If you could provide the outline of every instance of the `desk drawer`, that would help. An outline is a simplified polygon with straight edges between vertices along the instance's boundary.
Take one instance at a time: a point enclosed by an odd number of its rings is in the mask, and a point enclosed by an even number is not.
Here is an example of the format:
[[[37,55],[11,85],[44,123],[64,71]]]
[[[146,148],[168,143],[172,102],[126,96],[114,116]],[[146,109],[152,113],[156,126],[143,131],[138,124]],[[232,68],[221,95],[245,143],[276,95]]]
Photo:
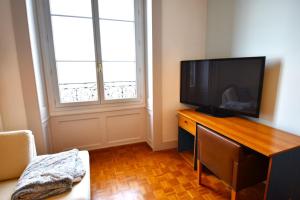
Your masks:
[[[196,134],[196,122],[187,118],[183,116],[179,115],[178,124],[178,126],[184,129],[190,133],[195,136]]]

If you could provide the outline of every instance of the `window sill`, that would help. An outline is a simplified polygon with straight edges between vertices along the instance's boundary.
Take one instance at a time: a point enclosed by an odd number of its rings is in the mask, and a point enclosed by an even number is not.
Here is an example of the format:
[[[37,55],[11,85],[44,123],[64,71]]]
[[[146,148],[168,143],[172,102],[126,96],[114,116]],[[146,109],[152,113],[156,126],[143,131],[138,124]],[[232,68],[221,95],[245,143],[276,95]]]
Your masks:
[[[56,107],[56,108],[49,112],[51,117],[60,116],[72,115],[85,114],[89,114],[105,112],[117,111],[133,109],[145,108],[146,106],[145,102],[144,101],[141,101],[137,102],[130,102],[124,103],[108,104],[94,105],[76,106]]]

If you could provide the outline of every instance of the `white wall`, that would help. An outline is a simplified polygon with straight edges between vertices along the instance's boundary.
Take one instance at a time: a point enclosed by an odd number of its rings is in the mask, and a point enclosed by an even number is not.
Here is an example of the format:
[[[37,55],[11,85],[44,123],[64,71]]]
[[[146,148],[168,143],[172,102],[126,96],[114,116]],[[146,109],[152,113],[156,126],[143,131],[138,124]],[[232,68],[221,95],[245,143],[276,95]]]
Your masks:
[[[205,53],[206,9],[206,1],[202,0],[190,0],[186,1],[178,0],[162,0],[161,32],[162,40],[161,49],[162,83],[162,112],[163,142],[165,142],[177,140],[178,130],[176,111],[182,107],[179,101],[180,93],[180,61],[187,59],[199,59],[204,57]]]
[[[206,46],[206,57],[229,57],[231,54],[232,40],[233,34],[234,14],[234,4],[235,0],[227,0],[223,1],[213,0],[209,0],[207,5],[208,9],[207,14],[207,23]]]
[[[154,142],[154,123],[153,118],[154,120],[153,105],[153,84],[154,86],[153,79],[153,36],[152,31],[153,33],[152,24],[153,26],[152,19],[153,15],[152,14],[152,0],[146,0],[144,5],[145,27],[144,35],[145,41],[145,50],[146,76],[145,74],[146,80],[145,88],[146,90],[146,112],[147,132],[146,139],[148,144],[154,149],[153,140]]]
[[[264,83],[260,121],[287,131],[300,135],[299,115],[300,111],[300,93],[298,88],[300,71],[299,63],[300,53],[300,25],[299,21],[300,15],[300,1],[296,0],[287,0],[283,1],[277,0],[249,0],[237,1],[239,0],[228,1],[226,6],[217,0],[210,0],[208,4],[208,20],[207,57],[234,56],[252,56],[263,55],[267,56],[267,65]],[[223,42],[217,43],[214,41],[228,40],[228,37],[230,42]],[[231,27],[230,30],[222,28],[227,25]],[[221,16],[217,15],[221,12]]]
[[[97,149],[133,143],[142,142],[146,141],[147,124],[146,123],[146,113],[144,107],[139,109],[131,109],[119,111],[103,112],[84,114],[76,114],[60,116],[55,116],[51,117],[51,133],[52,151],[56,152],[73,148],[88,149]]]
[[[16,42],[14,34],[15,30],[14,31],[10,0],[0,0],[0,25],[1,29],[0,40],[0,108],[2,119],[2,125],[4,130],[27,129],[28,127],[23,96],[20,73],[16,46]]]
[[[31,0],[22,1],[18,0],[0,1],[1,13],[1,43],[0,54],[1,58],[0,79],[0,108],[4,130],[25,129],[31,129],[34,135],[38,152],[43,153],[47,152],[48,132],[52,151],[59,151],[72,148],[93,149],[145,141],[146,139],[147,125],[145,119],[146,113],[144,107],[136,109],[117,110],[110,112],[95,112],[87,114],[77,114],[57,116],[51,116],[51,128],[48,128],[48,115],[43,74],[41,69],[42,63],[40,52],[39,35],[37,34],[35,13],[33,1]]]
[[[149,102],[153,102],[151,112],[147,115],[144,108],[119,111],[67,116],[55,116],[51,117],[52,130],[51,137],[53,149],[55,151],[76,147],[92,149],[142,141],[146,140],[147,129],[152,129],[154,134],[149,136],[149,140],[153,139],[158,148],[174,147],[177,143],[177,125],[176,110],[184,106],[179,103],[179,78],[180,60],[187,59],[203,58],[204,54],[204,45],[206,14],[206,0],[191,0],[187,1],[177,0],[154,0],[153,5],[153,56],[152,83]],[[39,45],[35,38],[34,22],[31,15],[26,15],[26,6],[24,1],[12,0],[14,1],[4,0],[1,3],[1,56],[0,102],[3,125],[5,129],[14,129],[27,128],[34,129],[39,149],[43,152],[45,148],[44,127],[40,124],[47,115],[47,111],[43,112],[42,108],[46,107],[43,94],[37,91],[44,90],[39,78],[37,79],[33,74],[41,75],[41,71],[35,67],[41,64],[36,51]],[[154,125],[149,127],[146,122],[146,117],[150,118]],[[27,6],[28,11],[32,9]]]
[[[38,98],[36,81],[35,66],[38,64],[36,51],[37,52],[36,38],[32,36],[34,23],[32,19],[33,10],[32,5],[29,0],[25,1],[11,0],[12,18],[13,16],[14,33],[16,42],[17,58],[19,63],[19,67],[21,80],[25,110],[27,119],[28,129],[32,130],[33,134],[34,134],[37,151],[40,154],[44,154],[48,152],[47,147],[47,137],[46,133],[43,129],[41,119],[41,111],[39,105],[39,98]]]
[[[38,112],[33,116],[29,116],[32,118],[35,117],[34,121],[36,129],[40,134],[40,140],[42,148],[39,149],[45,153],[49,151],[49,121],[50,115],[49,117],[46,89],[45,81],[44,77],[43,66],[39,33],[38,27],[37,12],[35,2],[34,0],[26,0],[26,8],[27,14],[28,28],[30,40],[32,62],[33,68],[31,68],[31,73],[34,77],[33,78],[34,80],[31,85],[35,87],[31,87],[32,95],[34,99],[28,100],[31,102],[35,102],[38,108],[34,109]],[[26,44],[29,45],[29,43]],[[28,80],[25,81],[28,82]]]
[[[0,49],[0,102],[0,107],[2,119],[2,126],[3,130],[31,129],[34,135],[38,154],[39,153],[47,153],[47,137],[45,131],[47,128],[42,126],[41,120],[41,116],[38,99],[34,69],[34,64],[35,60],[33,51],[29,34],[29,24],[26,8],[26,1],[12,0],[2,0],[0,3],[0,20],[1,24]],[[30,9],[29,14],[34,13]]]
[[[200,59],[204,57],[205,45],[206,17],[206,0],[190,0],[186,1],[178,0],[154,0],[152,9],[153,37],[153,105],[154,149],[159,149],[175,147],[177,143],[177,139],[178,131],[176,111],[184,106],[179,101],[180,87],[180,61],[187,59]]]

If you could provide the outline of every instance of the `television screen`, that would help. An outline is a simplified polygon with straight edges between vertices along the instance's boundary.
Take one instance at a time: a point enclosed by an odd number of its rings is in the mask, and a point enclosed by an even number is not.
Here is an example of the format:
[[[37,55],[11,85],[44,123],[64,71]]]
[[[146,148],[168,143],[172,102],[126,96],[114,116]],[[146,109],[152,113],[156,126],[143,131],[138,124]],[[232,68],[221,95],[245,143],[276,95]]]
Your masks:
[[[246,57],[242,58],[233,58],[215,59],[199,60],[181,61],[181,76],[180,101],[183,103],[199,106],[199,110],[212,114],[222,114],[226,115],[241,114],[255,117],[259,117],[259,112],[265,63],[265,57]]]

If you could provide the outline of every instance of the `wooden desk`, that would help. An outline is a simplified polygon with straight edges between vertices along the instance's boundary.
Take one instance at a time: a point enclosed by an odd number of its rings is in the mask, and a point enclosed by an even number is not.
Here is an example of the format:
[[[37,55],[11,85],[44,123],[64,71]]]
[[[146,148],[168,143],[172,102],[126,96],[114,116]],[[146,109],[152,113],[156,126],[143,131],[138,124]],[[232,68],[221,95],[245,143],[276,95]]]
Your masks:
[[[196,124],[200,124],[220,134],[265,156],[269,159],[269,167],[265,195],[264,199],[271,200],[300,199],[300,137],[259,123],[237,117],[219,118],[203,114],[190,109],[188,110],[182,110],[178,111],[179,125],[179,140],[183,138],[182,135],[188,132],[196,136],[197,138],[196,128]],[[194,143],[194,166],[196,169],[197,148],[197,144]],[[186,145],[178,141],[179,145],[179,151],[187,149],[187,147],[181,148]]]

